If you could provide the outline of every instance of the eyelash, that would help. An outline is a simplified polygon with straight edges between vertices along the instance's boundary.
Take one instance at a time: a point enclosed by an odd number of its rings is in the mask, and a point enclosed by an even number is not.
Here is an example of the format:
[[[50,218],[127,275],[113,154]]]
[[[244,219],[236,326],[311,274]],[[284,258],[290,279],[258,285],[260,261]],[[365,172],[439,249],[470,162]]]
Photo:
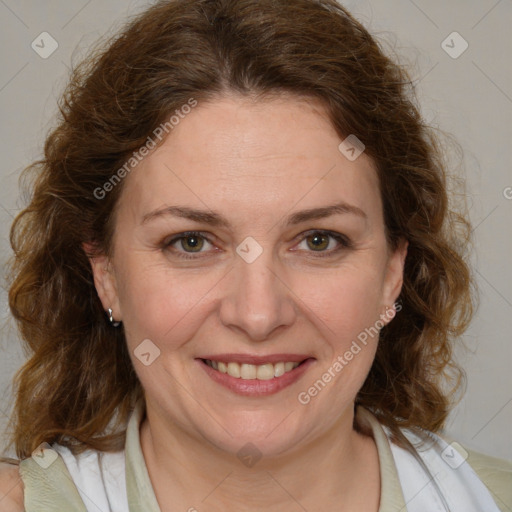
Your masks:
[[[337,248],[326,251],[306,251],[308,252],[312,252],[316,258],[321,258],[330,257],[344,249],[349,249],[353,247],[352,242],[345,235],[327,230],[311,230],[304,233],[299,243],[313,235],[321,235],[330,237],[337,241],[339,245]],[[169,240],[167,239],[161,244],[163,249],[168,249],[178,241],[191,237],[199,237],[205,239],[208,243],[213,244],[209,238],[204,233],[196,231],[191,231],[187,232],[183,232]],[[190,260],[196,260],[205,256],[188,256],[191,254],[195,254],[199,255],[203,253],[191,253],[175,251],[179,258]]]

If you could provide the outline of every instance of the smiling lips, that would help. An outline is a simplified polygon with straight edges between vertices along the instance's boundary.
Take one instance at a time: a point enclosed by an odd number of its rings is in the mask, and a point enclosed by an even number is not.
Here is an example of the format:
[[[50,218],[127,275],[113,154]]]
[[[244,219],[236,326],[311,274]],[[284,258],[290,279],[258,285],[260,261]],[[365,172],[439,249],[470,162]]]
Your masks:
[[[253,396],[261,396],[275,393],[295,382],[315,360],[307,355],[301,354],[277,354],[266,356],[252,356],[241,354],[223,354],[213,356],[213,355],[198,359],[204,369],[211,379],[238,394]]]
[[[231,362],[213,361],[208,359],[204,362],[214,369],[222,373],[230,375],[232,377],[247,380],[257,379],[258,380],[269,380],[276,377],[280,377],[297,367],[301,363],[288,361],[286,362],[279,362],[274,364],[268,363],[260,365],[246,364],[240,364],[236,362]]]

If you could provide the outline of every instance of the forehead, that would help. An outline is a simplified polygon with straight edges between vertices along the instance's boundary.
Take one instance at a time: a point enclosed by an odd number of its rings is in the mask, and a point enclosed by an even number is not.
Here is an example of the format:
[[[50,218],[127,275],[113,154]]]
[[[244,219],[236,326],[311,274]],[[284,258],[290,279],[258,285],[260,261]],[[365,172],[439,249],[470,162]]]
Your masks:
[[[127,178],[121,200],[121,206],[128,206],[134,216],[163,205],[180,203],[219,210],[225,208],[236,209],[239,214],[246,212],[248,216],[263,208],[270,212],[289,208],[300,202],[301,207],[314,207],[343,200],[365,209],[379,208],[380,202],[377,176],[371,160],[363,154],[353,162],[348,159],[337,149],[341,141],[321,104],[311,100],[291,97],[256,101],[238,97],[226,97],[198,105],[182,118],[162,144],[137,165]]]

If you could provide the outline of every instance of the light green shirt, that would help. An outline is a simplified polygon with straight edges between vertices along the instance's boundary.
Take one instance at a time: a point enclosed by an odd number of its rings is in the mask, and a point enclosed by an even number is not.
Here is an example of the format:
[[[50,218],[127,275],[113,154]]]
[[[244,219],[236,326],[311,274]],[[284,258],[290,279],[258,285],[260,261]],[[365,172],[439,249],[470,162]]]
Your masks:
[[[36,512],[62,511],[69,512],[87,512],[84,504],[61,455],[45,470],[31,457],[20,461],[20,475],[24,484],[25,512]],[[134,410],[127,426],[125,454],[126,487],[130,512],[160,512],[140,445],[139,428],[145,413],[145,404],[141,401]],[[370,429],[377,446],[380,464],[381,490],[379,512],[403,512],[407,510],[396,467],[387,436],[379,422],[369,411],[358,408],[357,415]],[[495,502],[502,512],[512,512],[512,464],[506,461],[466,450],[469,454],[467,461],[489,490]]]

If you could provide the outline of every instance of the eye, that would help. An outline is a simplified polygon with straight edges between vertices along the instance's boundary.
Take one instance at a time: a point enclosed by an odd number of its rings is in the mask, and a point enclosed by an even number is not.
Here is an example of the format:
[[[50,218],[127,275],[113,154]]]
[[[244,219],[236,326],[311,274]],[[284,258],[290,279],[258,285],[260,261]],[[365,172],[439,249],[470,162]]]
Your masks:
[[[306,244],[306,248],[300,249],[309,252],[319,253],[314,255],[316,257],[323,257],[330,256],[344,249],[352,248],[352,243],[346,236],[339,233],[328,231],[321,231],[317,230],[315,231],[310,231],[304,234],[301,244]]]
[[[340,233],[330,231],[318,230],[312,230],[301,235],[301,240],[299,245],[299,249],[293,249],[293,251],[299,250],[311,253],[317,253],[313,257],[327,257],[335,255],[341,251],[352,247],[352,243],[349,238]],[[193,260],[204,257],[210,252],[214,245],[204,233],[191,231],[193,232],[184,232],[167,239],[161,245],[163,249],[171,252],[180,258]],[[301,244],[305,244],[305,247],[300,247]]]
[[[206,244],[212,244],[204,234],[197,232],[184,232],[166,241],[162,244],[164,249],[170,250],[178,255],[176,256],[186,259],[197,259],[197,256],[189,256],[186,254],[200,254],[208,251],[202,251]]]

